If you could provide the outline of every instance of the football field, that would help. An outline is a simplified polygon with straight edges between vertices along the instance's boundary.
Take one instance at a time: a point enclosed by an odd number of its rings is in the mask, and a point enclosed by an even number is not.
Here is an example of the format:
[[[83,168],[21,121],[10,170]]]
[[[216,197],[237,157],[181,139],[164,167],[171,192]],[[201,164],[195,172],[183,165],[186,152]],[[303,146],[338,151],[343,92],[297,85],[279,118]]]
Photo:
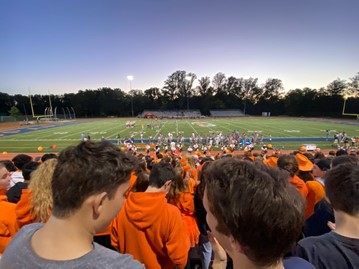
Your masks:
[[[333,148],[333,137],[336,132],[346,132],[349,137],[359,136],[359,121],[327,119],[260,117],[241,117],[239,118],[220,118],[214,119],[210,118],[196,119],[150,119],[128,118],[98,119],[91,119],[87,120],[79,119],[63,122],[52,122],[45,124],[20,126],[7,129],[0,124],[0,152],[14,152],[18,153],[37,152],[39,147],[43,147],[43,152],[57,152],[70,145],[74,145],[81,141],[81,135],[90,136],[92,141],[104,139],[114,142],[128,140],[132,137],[140,147],[145,145],[150,138],[154,144],[160,135],[165,137],[172,132],[174,141],[179,134],[188,139],[193,133],[205,138],[221,132],[225,135],[231,133],[235,130],[242,134],[251,135],[255,133],[259,134],[265,144],[270,143],[278,149],[298,149],[300,145],[313,143],[324,149]],[[125,127],[128,122],[135,122],[134,127],[129,128]],[[141,144],[141,132],[143,142]],[[254,149],[260,149],[259,145]]]

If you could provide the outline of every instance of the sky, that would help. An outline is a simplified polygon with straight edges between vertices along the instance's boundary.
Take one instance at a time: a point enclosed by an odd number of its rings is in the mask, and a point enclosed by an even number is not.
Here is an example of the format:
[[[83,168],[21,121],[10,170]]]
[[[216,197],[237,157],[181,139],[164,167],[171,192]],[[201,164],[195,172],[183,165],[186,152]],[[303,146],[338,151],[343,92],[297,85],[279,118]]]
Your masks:
[[[152,87],[162,88],[166,79],[177,70],[195,73],[198,78],[206,76],[212,77],[220,71],[227,76],[258,78],[259,86],[269,78],[277,78],[282,80],[285,90],[308,87],[318,89],[338,78],[349,81],[359,70],[359,0],[148,0],[0,0],[0,92],[13,94],[54,94],[75,93],[81,90],[105,87],[119,88],[127,92],[131,88],[126,76],[133,75],[132,89],[146,90]]]

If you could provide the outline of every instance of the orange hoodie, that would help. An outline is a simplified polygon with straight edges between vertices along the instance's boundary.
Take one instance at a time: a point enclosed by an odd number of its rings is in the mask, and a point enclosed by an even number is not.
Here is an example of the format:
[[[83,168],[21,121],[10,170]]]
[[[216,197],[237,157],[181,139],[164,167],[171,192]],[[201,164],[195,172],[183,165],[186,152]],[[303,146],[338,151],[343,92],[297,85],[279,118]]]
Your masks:
[[[147,269],[173,268],[176,266],[179,268],[184,268],[187,262],[189,247],[189,243],[179,209],[169,203],[168,205],[164,192],[131,192],[124,204],[122,209],[112,223],[111,239],[112,245],[122,253],[127,253],[133,255],[135,259],[145,264]]]
[[[193,193],[187,192],[180,192],[177,198],[176,205],[180,210],[183,222],[184,222],[186,228],[186,232],[190,240],[190,246],[193,247],[198,243],[200,233],[198,228],[197,221],[195,216],[194,197]]]
[[[30,189],[23,189],[22,192],[20,199],[16,205],[16,209],[15,210],[17,218],[17,221],[20,228],[24,226],[25,225],[35,222],[36,218],[36,216],[30,213],[30,204],[32,197],[32,193]]]
[[[8,202],[5,200],[1,200],[0,203],[0,254],[2,254],[7,246],[8,245],[15,234],[19,229],[16,218],[15,212],[15,208],[16,204]]]
[[[293,176],[293,177],[289,179],[290,183],[299,191],[304,198],[306,198],[308,194],[308,188],[305,182],[300,178],[296,175]]]
[[[314,209],[315,205],[325,197],[325,190],[323,185],[317,181],[307,181],[306,183],[308,190],[308,194],[306,198],[307,202],[307,207],[305,213],[305,217],[308,218],[314,213]]]

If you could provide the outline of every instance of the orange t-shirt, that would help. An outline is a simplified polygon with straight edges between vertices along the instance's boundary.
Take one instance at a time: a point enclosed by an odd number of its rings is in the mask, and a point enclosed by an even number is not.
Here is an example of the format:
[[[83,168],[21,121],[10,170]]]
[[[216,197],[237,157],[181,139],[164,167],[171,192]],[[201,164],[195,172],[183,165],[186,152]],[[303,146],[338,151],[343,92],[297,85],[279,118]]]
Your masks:
[[[1,200],[0,203],[0,253],[2,254],[7,246],[9,244],[13,237],[19,229],[17,222],[15,211],[15,208],[16,204],[8,202],[5,200]]]

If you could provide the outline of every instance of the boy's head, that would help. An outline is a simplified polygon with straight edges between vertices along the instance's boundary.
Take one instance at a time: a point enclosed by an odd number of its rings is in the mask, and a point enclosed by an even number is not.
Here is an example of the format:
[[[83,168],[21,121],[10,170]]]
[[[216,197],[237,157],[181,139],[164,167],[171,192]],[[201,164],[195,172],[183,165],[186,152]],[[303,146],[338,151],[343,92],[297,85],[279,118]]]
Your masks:
[[[0,190],[7,190],[9,186],[10,182],[11,174],[7,169],[5,163],[0,162]]]
[[[341,156],[337,156],[332,159],[331,166],[333,168],[342,164],[346,164],[346,163],[354,165],[359,165],[359,162],[358,158],[355,157],[350,155],[339,155]]]
[[[57,158],[57,155],[53,153],[48,153],[44,154],[41,158],[41,162],[44,162],[49,159],[56,158]]]
[[[40,164],[37,162],[29,161],[31,162],[29,162],[23,166],[22,170],[22,174],[25,181],[29,181],[31,178],[31,174],[34,170],[38,169],[37,168]]]
[[[295,155],[284,155],[286,154],[279,156],[277,164],[280,169],[283,169],[289,172],[291,177],[292,177],[297,173],[298,169],[298,165],[297,161],[294,156]]]
[[[13,172],[17,171],[17,169],[13,162],[10,160],[0,160],[0,164],[3,164],[9,172]]]
[[[355,216],[359,216],[359,166],[351,163],[345,163],[337,166],[333,168],[326,173],[325,180],[325,186],[326,194],[334,210],[343,212],[350,215]]]
[[[325,174],[330,168],[331,164],[331,160],[327,158],[323,158],[316,162],[314,164],[313,168],[312,173],[314,177],[319,177],[323,178]]]
[[[58,218],[65,218],[70,216],[83,206],[84,202],[90,197],[98,195],[102,199],[112,200],[118,196],[118,191],[122,188],[124,193],[127,190],[131,173],[136,167],[136,159],[120,150],[108,141],[98,142],[85,141],[74,147],[70,147],[62,151],[59,156],[57,165],[55,169],[52,182],[53,208],[52,214]],[[121,195],[116,204],[118,210],[121,208],[124,197]]]
[[[212,162],[204,173],[206,184],[204,199],[204,205],[207,211],[207,221],[215,237],[233,259],[242,252],[255,266],[267,266],[276,264],[289,250],[300,234],[304,219],[304,202],[297,191],[288,183],[288,174],[279,170],[267,168],[267,172],[249,162],[239,160],[235,158],[230,158]]]
[[[31,161],[32,161],[32,157],[28,155],[24,154],[19,154],[15,156],[12,160],[12,161],[16,167],[17,169],[22,170],[23,166],[27,163]]]
[[[175,177],[175,173],[174,169],[170,163],[165,161],[160,161],[162,162],[157,163],[152,167],[149,178],[149,186],[158,188],[162,188],[165,184],[172,181]]]

